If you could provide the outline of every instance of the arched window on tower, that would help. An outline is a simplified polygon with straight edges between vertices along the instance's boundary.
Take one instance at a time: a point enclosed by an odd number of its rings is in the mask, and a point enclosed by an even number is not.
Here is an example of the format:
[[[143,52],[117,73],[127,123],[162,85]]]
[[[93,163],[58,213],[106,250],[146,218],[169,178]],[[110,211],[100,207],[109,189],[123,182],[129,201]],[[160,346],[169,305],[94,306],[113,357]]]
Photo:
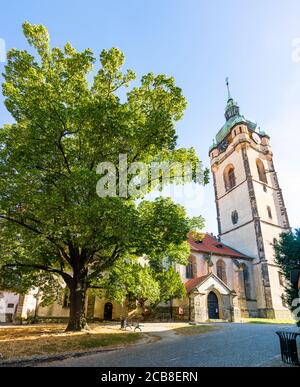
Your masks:
[[[241,266],[242,267],[243,275],[244,288],[245,294],[245,298],[247,299],[251,299],[251,290],[250,277],[249,270],[247,265],[243,263]]]
[[[260,181],[267,184],[268,183],[265,168],[263,163],[259,158],[258,160],[257,158],[256,163],[259,179]]]
[[[191,262],[189,262],[186,267],[186,278],[188,279],[192,279],[193,277],[193,266]]]
[[[234,168],[232,164],[230,164],[225,168],[223,177],[224,177],[225,190],[227,191],[231,189],[236,185],[236,181],[235,177]]]
[[[217,268],[217,276],[226,284],[227,284],[226,267],[226,266],[225,262],[221,259],[220,258],[217,262],[216,266]]]

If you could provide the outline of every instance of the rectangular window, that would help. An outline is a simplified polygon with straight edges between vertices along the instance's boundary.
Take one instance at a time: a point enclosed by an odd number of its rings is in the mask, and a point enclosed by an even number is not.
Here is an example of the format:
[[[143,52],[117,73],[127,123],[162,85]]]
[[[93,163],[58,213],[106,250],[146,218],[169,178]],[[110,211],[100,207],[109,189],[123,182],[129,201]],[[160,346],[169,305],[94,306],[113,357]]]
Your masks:
[[[14,304],[12,303],[8,303],[7,306],[7,308],[14,308]]]

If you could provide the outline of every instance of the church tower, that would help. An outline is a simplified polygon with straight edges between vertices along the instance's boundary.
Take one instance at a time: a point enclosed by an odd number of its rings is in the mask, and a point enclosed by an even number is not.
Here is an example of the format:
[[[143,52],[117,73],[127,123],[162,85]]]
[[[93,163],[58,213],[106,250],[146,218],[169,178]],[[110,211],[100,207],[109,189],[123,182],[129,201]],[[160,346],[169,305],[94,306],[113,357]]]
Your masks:
[[[253,258],[253,274],[256,299],[254,300],[258,316],[272,318],[289,318],[290,314],[283,299],[284,290],[282,276],[274,261],[274,251],[273,244],[280,234],[290,228],[287,214],[273,162],[273,155],[270,143],[270,137],[258,128],[256,124],[240,114],[240,110],[238,105],[231,96],[227,78],[228,99],[225,114],[226,122],[217,134],[209,153],[214,184],[219,236],[222,242]]]

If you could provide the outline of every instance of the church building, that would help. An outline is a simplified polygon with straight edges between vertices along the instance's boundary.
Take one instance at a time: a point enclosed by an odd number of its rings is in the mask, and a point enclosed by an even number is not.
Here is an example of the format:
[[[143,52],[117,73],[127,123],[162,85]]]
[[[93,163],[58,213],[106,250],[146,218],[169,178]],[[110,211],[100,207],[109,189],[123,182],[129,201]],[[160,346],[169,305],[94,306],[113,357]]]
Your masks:
[[[256,124],[244,117],[241,113],[238,105],[231,96],[227,79],[228,99],[225,111],[225,123],[218,132],[214,142],[209,151],[214,187],[219,237],[214,240],[207,235],[201,244],[190,241],[192,255],[190,259],[191,269],[187,269],[187,275],[182,277],[189,295],[188,304],[184,307],[189,309],[190,318],[200,321],[204,321],[210,318],[223,318],[235,320],[240,316],[245,317],[280,318],[290,318],[291,314],[284,300],[284,279],[274,260],[274,243],[282,232],[290,230],[287,213],[273,162],[273,156],[269,136],[258,128]]]

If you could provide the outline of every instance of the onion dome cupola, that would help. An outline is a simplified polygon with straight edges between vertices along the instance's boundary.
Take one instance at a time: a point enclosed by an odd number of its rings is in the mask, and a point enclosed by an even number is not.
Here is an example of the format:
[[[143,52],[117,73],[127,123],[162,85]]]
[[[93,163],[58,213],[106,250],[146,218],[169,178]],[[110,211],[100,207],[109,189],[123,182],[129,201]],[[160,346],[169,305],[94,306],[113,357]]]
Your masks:
[[[229,134],[233,128],[237,125],[242,124],[246,125],[250,132],[257,132],[258,128],[256,123],[249,120],[242,115],[241,115],[239,106],[233,99],[230,91],[228,78],[226,78],[226,82],[228,97],[225,112],[225,116],[226,120],[224,124],[218,132],[212,145],[210,146],[209,151],[217,147],[222,151],[227,148],[228,142],[226,139]],[[259,131],[259,135],[266,135],[265,132]]]

